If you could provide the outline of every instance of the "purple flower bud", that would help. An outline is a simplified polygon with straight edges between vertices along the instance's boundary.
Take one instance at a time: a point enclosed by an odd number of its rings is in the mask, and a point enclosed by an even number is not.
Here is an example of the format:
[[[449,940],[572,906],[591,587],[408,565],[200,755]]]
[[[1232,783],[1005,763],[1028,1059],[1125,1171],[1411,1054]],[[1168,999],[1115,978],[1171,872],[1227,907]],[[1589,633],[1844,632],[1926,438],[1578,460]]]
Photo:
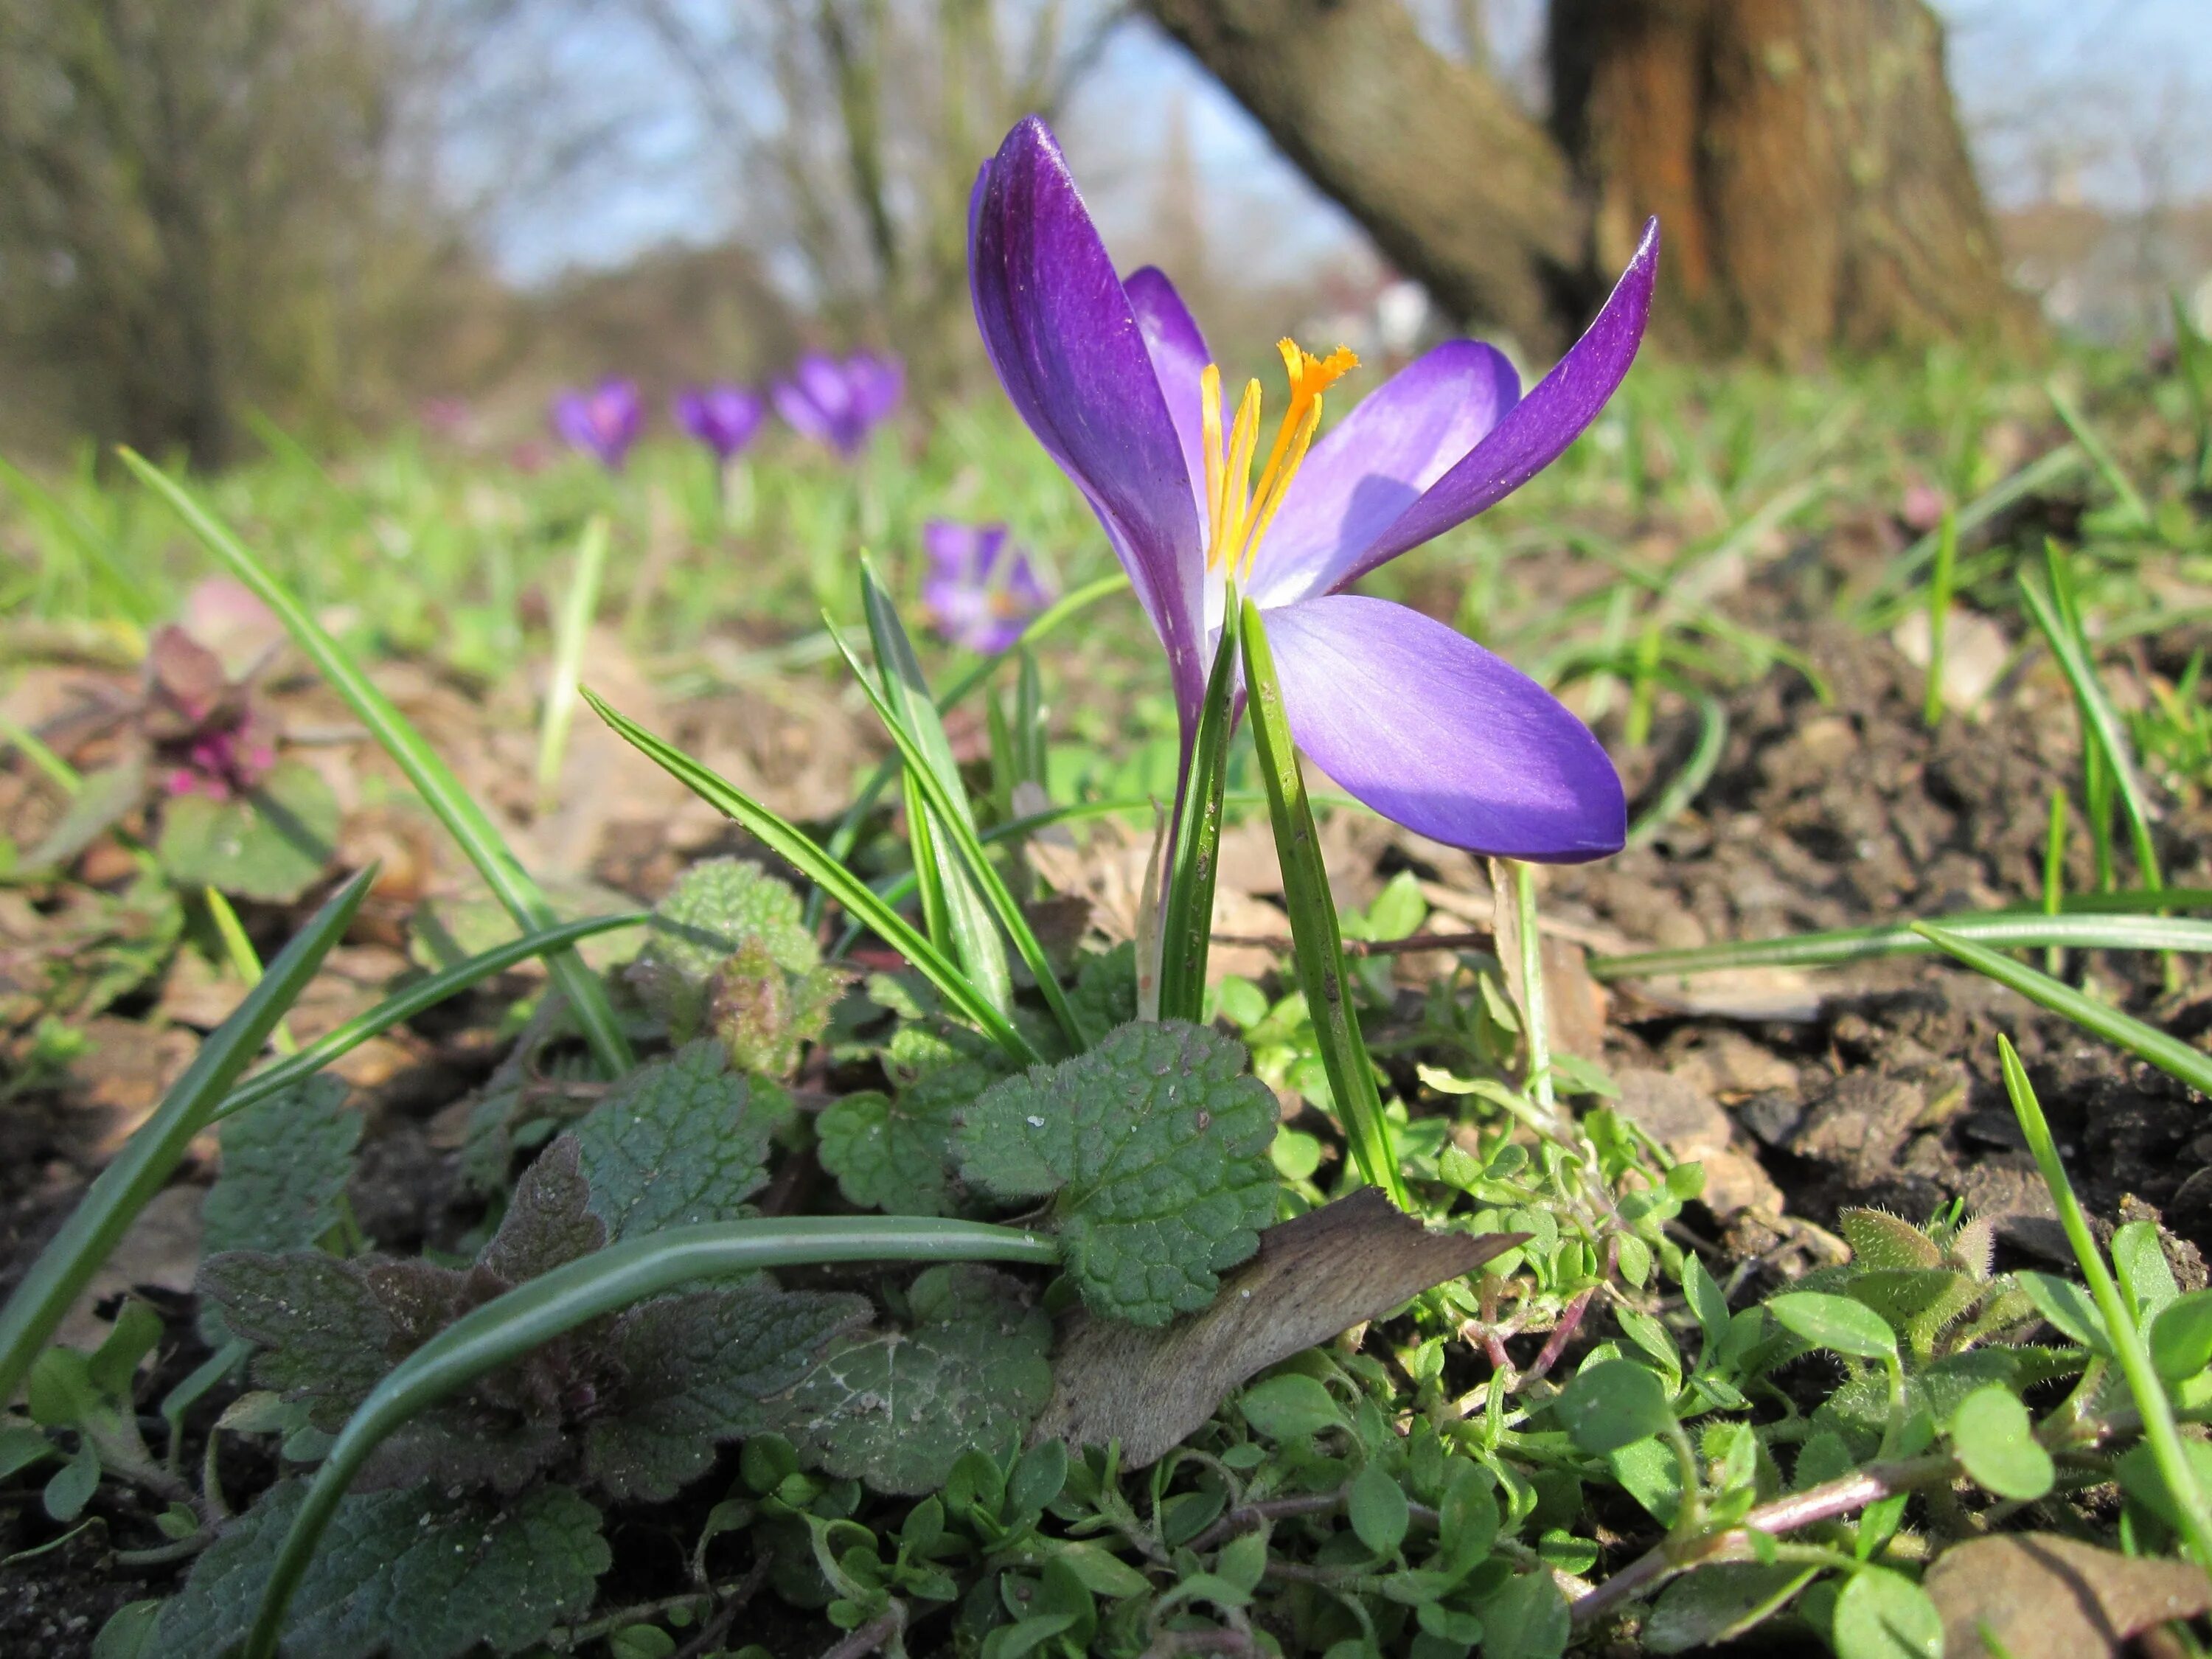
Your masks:
[[[748,447],[766,416],[763,399],[751,389],[721,382],[708,386],[687,388],[678,394],[673,403],[673,416],[681,429],[712,451],[725,464]]]
[[[903,366],[894,357],[864,352],[840,360],[817,352],[802,356],[787,378],[776,382],[770,392],[777,411],[794,430],[850,458],[860,452],[872,431],[896,410],[903,390]]]
[[[635,382],[624,378],[608,378],[589,391],[567,390],[556,396],[550,406],[550,421],[556,434],[572,447],[592,454],[610,470],[619,471],[643,428],[644,408]]]
[[[937,631],[949,641],[984,655],[1006,649],[1018,639],[1030,618],[1043,608],[1048,598],[1035,575],[1026,553],[1011,542],[1005,524],[969,525],[935,519],[925,524],[921,541],[931,567],[921,588],[922,601]]]

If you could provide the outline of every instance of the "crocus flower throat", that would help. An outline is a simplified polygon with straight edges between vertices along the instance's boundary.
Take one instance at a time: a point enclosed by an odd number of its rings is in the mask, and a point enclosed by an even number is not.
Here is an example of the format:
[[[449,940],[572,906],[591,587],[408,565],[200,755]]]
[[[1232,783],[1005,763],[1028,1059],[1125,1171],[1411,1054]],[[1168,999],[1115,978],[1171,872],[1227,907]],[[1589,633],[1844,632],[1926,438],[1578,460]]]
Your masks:
[[[1287,337],[1277,342],[1289,381],[1290,399],[1256,487],[1249,482],[1261,416],[1262,388],[1257,378],[1248,380],[1224,445],[1221,420],[1221,379],[1218,365],[1209,362],[1200,374],[1200,406],[1208,525],[1206,569],[1222,568],[1227,579],[1249,578],[1262,538],[1311,445],[1321,420],[1323,391],[1359,363],[1355,354],[1340,346],[1323,358],[1305,352]]]

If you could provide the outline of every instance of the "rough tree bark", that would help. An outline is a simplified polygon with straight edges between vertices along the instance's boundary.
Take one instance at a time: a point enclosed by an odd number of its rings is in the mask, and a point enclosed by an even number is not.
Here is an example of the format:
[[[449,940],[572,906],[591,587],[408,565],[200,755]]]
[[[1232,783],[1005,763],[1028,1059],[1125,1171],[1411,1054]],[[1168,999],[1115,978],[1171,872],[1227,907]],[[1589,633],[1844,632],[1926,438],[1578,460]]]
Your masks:
[[[1535,349],[1557,348],[1626,258],[1646,215],[1658,213],[1666,231],[1661,331],[1685,347],[1799,362],[1832,349],[1867,349],[1968,334],[2018,340],[2033,331],[2032,309],[2007,284],[1945,80],[1942,29],[1923,0],[1553,0],[1549,30],[1553,115],[1548,132],[1480,71],[1452,63],[1422,40],[1401,0],[1144,0],[1146,9],[1239,98],[1316,183],[1361,221],[1385,253],[1465,319],[1504,325]]]
[[[1490,77],[1438,54],[1423,41],[1401,0],[1143,0],[1147,11],[1227,87],[1316,184],[1358,218],[1389,258],[1426,286],[1440,305],[1463,318],[1492,320],[1533,343],[1558,343],[1560,315],[1585,296],[1587,211],[1577,204],[1572,173],[1561,148]]]

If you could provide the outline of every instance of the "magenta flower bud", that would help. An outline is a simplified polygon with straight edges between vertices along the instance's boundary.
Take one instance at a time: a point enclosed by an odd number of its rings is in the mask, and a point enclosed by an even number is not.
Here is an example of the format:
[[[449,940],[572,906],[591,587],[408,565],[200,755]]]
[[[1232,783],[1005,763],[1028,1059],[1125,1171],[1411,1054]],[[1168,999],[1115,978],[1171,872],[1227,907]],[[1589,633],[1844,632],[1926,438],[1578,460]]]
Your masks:
[[[750,389],[725,382],[705,386],[687,388],[678,394],[672,407],[674,418],[680,429],[711,450],[720,462],[726,464],[750,444],[765,418],[766,406],[760,395]]]
[[[567,390],[556,396],[550,406],[550,422],[556,434],[572,447],[593,456],[611,471],[622,470],[629,451],[643,430],[644,407],[635,381],[610,377],[588,391]]]
[[[1036,577],[1026,553],[1012,543],[1004,524],[970,525],[934,519],[923,526],[922,544],[931,568],[921,586],[921,598],[933,627],[948,641],[984,655],[1004,650],[1018,640],[1030,621],[1046,605],[1048,596]]]

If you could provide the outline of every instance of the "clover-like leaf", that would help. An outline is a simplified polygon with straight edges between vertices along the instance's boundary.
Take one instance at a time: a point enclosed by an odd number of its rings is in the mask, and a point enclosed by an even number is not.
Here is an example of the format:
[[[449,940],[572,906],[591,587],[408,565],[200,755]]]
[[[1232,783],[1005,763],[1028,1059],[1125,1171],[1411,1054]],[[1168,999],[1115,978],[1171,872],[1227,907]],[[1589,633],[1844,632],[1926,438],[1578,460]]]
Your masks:
[[[1122,1026],[1086,1054],[1005,1080],[980,1097],[963,1115],[956,1146],[967,1182],[1009,1202],[1051,1197],[1066,1267],[1094,1312],[1133,1323],[1156,1325],[1209,1304],[1218,1289],[1218,1273],[1256,1251],[1259,1231],[1275,1218],[1277,1182],[1267,1153],[1279,1116],[1273,1092],[1248,1073],[1244,1047],[1206,1028],[1173,1021]]]
[[[506,1504],[453,1498],[434,1486],[345,1498],[293,1598],[282,1643],[288,1659],[453,1659],[483,1644],[501,1654],[517,1652],[587,1609],[611,1559],[598,1510],[576,1493],[558,1486],[538,1486]],[[276,1553],[307,1490],[305,1481],[281,1482],[199,1557],[183,1589],[162,1607],[143,1659],[204,1659],[240,1643],[251,1625]]]
[[[763,947],[769,960],[789,974],[805,975],[819,966],[819,947],[805,925],[799,896],[754,862],[718,858],[692,866],[656,906],[647,938],[628,975],[647,1006],[680,1043],[704,1031],[709,1013],[710,982],[721,965],[752,940]]]
[[[872,1310],[863,1298],[852,1295],[782,1291],[766,1281],[663,1298],[633,1310],[617,1321],[605,1345],[623,1379],[616,1415],[592,1419],[585,1431],[585,1464],[595,1484],[617,1498],[664,1501],[709,1466],[717,1443],[760,1432],[769,1423],[760,1401],[799,1382],[828,1341],[867,1322]]]
[[[754,1085],[732,1069],[720,1045],[702,1040],[690,1043],[672,1057],[632,1072],[565,1139],[574,1140],[592,1212],[604,1222],[610,1242],[673,1226],[733,1219],[750,1212],[744,1200],[765,1184],[771,1123],[757,1108]]]
[[[910,1325],[839,1338],[798,1386],[775,1404],[783,1433],[834,1476],[861,1479],[875,1490],[895,1494],[921,1494],[941,1486],[961,1454],[974,1448],[1000,1458],[1012,1449],[1049,1397],[1052,1378],[1045,1357],[1052,1336],[1050,1318],[1027,1303],[1017,1281],[992,1269],[947,1264],[925,1271],[909,1288]]]
[[[320,775],[302,762],[287,760],[279,763],[246,793],[226,800],[191,793],[173,798],[166,808],[158,850],[161,864],[172,879],[181,886],[212,885],[225,892],[273,902],[289,902],[320,876],[335,850],[342,817],[337,799]]]

